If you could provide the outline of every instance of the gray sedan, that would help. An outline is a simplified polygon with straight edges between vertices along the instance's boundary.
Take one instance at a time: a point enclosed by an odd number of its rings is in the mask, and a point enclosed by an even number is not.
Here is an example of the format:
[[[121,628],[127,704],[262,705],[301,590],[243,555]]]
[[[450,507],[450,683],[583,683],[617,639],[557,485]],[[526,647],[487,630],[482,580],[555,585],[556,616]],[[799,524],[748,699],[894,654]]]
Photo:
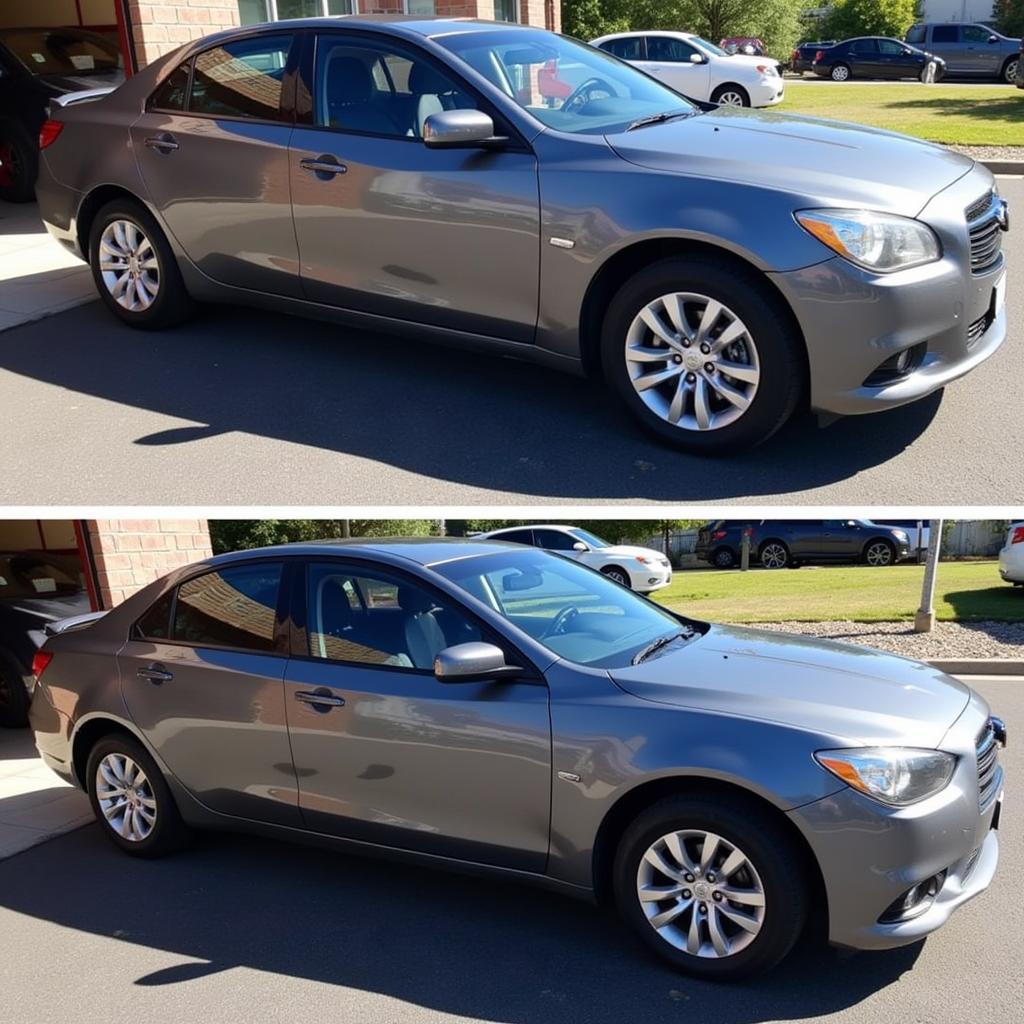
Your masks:
[[[968,158],[933,145],[851,125],[696,104],[608,54],[532,27],[441,19],[354,17],[292,21],[203,37],[164,57],[103,99],[60,106],[44,128],[38,194],[45,225],[58,240],[91,263],[99,293],[114,314],[135,327],[166,327],[188,316],[195,300],[236,302],[483,349],[605,379],[615,397],[651,432],[697,453],[742,448],[771,436],[799,406],[839,415],[882,410],[921,398],[962,376],[996,351],[1006,335],[1005,270],[999,239],[1008,219],[991,174]]]
[[[577,562],[531,548],[490,542],[420,540],[293,545],[232,554],[178,570],[104,614],[78,617],[54,628],[35,664],[38,682],[30,713],[39,752],[51,769],[87,791],[104,833],[124,852],[152,858],[181,846],[191,827],[233,829],[332,844],[340,849],[517,877],[572,895],[611,901],[638,938],[680,970],[728,980],[776,965],[812,923],[837,944],[873,950],[917,941],[988,886],[996,869],[1005,729],[978,695],[930,666],[860,648],[698,622],[677,616]]]

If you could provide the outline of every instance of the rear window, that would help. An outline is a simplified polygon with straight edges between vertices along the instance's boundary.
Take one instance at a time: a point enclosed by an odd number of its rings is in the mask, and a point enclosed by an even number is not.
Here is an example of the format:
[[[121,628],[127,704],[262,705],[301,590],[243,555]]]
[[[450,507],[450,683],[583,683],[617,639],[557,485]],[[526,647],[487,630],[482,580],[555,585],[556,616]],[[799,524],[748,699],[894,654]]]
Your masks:
[[[79,560],[73,556],[61,556],[48,553],[24,552],[0,555],[0,598],[40,598],[66,596],[81,593],[84,589],[84,579]]]
[[[175,604],[171,640],[194,646],[217,646],[261,652],[273,652],[276,611],[282,571],[281,563],[260,563],[226,568],[188,580],[179,587]]]
[[[926,27],[922,24],[918,24],[911,27],[906,34],[906,42],[913,44],[919,44],[924,42],[926,38]]]
[[[31,73],[39,75],[60,75],[85,76],[97,74],[110,74],[124,67],[118,47],[99,35],[74,29],[54,28],[50,29],[19,29],[0,32],[0,40]]]
[[[150,109],[173,111],[181,111],[185,109],[188,89],[190,62],[186,62],[178,66],[160,85],[150,97],[149,105]]]

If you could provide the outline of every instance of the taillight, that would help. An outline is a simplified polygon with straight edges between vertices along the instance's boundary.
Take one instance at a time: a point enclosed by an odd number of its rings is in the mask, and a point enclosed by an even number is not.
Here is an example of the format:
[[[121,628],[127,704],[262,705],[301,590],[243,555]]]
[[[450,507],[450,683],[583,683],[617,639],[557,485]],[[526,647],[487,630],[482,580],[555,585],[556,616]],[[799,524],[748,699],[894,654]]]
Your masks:
[[[53,659],[53,653],[38,649],[33,656],[31,671],[37,681],[41,679],[43,674]]]
[[[57,139],[63,128],[63,123],[58,121],[50,120],[45,120],[41,127],[39,134],[39,147],[41,151],[51,145]]]
[[[796,61],[799,59],[799,51],[796,49],[794,49],[791,54],[791,60]]]
[[[723,539],[726,535],[726,531],[722,530],[713,532],[712,539],[717,540]]]
[[[1011,539],[1011,544],[1015,544],[1024,542],[1024,525],[1014,527]]]
[[[824,50],[818,50],[815,54],[814,61],[817,62],[823,60],[824,56]]]

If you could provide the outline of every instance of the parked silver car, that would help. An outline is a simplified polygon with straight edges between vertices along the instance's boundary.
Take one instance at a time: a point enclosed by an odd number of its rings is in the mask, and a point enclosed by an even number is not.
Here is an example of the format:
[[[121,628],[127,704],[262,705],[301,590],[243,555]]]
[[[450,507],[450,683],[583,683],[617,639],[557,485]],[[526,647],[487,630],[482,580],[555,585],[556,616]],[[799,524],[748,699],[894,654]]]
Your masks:
[[[996,868],[1003,777],[997,754],[1006,730],[978,695],[930,666],[870,650],[781,634],[710,625],[675,615],[577,562],[518,544],[425,539],[291,545],[223,556],[173,572],[105,614],[81,617],[56,627],[37,659],[38,683],[30,713],[39,752],[56,773],[87,790],[102,829],[125,853],[155,857],[180,845],[190,826],[318,838],[353,851],[514,875],[577,896],[612,900],[638,937],[677,968],[721,980],[768,968],[784,957],[810,921],[822,922],[834,944],[875,949],[915,942],[988,886]]]
[[[70,250],[89,258],[101,297],[124,323],[163,328],[188,315],[194,299],[236,302],[489,349],[573,371],[594,371],[647,428],[676,445],[699,452],[741,448],[768,438],[803,404],[830,414],[864,413],[912,402],[965,374],[1000,347],[1006,332],[1004,259],[1000,239],[1008,218],[990,172],[963,155],[885,132],[814,119],[699,106],[610,54],[535,28],[463,20],[359,17],[285,22],[206,36],[161,59],[104,99],[58,107],[45,131],[37,193],[46,227]],[[574,86],[560,89],[559,68],[572,68]]]

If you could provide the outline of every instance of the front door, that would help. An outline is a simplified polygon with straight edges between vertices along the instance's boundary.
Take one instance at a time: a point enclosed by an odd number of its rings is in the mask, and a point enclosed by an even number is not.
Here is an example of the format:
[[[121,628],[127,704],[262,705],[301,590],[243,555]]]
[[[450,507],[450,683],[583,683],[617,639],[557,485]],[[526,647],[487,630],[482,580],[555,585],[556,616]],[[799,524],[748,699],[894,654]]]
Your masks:
[[[993,34],[986,26],[969,24],[961,27],[961,35],[965,58],[965,69],[975,74],[996,77],[1000,69],[1001,59],[1000,47],[993,41]]]
[[[211,279],[238,287],[297,297],[301,294],[298,272],[298,252],[291,215],[287,152],[292,129],[284,83],[297,36],[279,31],[228,42],[201,52],[192,61],[177,68],[155,91],[144,112],[131,128],[132,145],[151,201],[189,258]]]
[[[263,561],[225,568],[193,577],[165,595],[138,621],[131,638],[117,656],[123,694],[130,716],[182,785],[206,806],[221,813],[293,826],[300,826],[295,779],[287,731],[283,683],[287,654],[275,640],[282,564]]]
[[[522,342],[532,342],[537,319],[539,250],[539,195],[536,156],[524,145],[514,142],[504,149],[429,149],[422,140],[423,122],[432,112],[485,106],[482,101],[449,71],[412,45],[364,34],[326,31],[318,39],[315,60],[304,60],[304,79],[311,82],[314,125],[296,127],[290,154],[291,191],[304,294],[308,300],[357,311]]]
[[[303,818],[308,829],[379,844],[532,871],[544,870],[548,845],[551,758],[547,686],[516,681],[442,684],[432,674],[433,657],[445,647],[482,638],[480,624],[453,602],[410,578],[366,564],[329,561],[308,566],[306,613],[285,678],[286,704]]]
[[[710,66],[707,58],[695,47],[681,39],[665,36],[649,36],[646,41],[647,53],[645,60],[635,62],[640,69],[657,78],[673,89],[690,98],[703,101],[709,100],[712,89]],[[702,58],[699,63],[692,60],[694,56]]]

